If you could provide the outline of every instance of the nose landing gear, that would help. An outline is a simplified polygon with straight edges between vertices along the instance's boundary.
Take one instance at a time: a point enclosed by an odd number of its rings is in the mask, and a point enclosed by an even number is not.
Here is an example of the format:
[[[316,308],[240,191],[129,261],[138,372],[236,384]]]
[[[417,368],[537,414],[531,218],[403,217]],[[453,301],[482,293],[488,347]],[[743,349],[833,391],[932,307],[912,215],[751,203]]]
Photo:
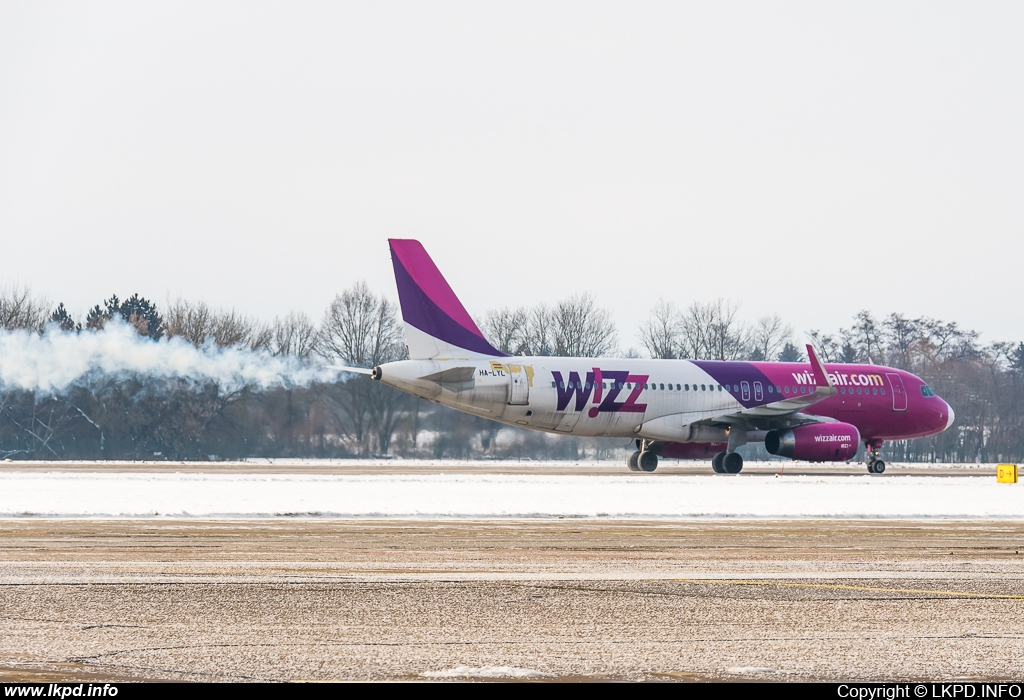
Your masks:
[[[868,472],[874,474],[882,474],[885,470],[885,462],[879,458],[879,452],[882,446],[882,440],[876,440],[874,441],[865,441],[865,450],[864,459]]]

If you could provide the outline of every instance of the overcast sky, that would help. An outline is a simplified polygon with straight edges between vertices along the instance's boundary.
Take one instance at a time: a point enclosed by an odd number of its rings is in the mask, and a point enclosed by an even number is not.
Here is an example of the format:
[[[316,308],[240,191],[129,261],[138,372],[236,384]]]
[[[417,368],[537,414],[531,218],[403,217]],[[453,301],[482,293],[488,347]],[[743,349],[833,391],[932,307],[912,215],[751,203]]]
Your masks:
[[[396,296],[386,238],[419,237],[478,322],[493,307],[552,301],[587,290],[614,313],[624,347],[639,346],[635,330],[660,297],[685,305],[722,297],[738,301],[745,320],[776,312],[798,332],[849,326],[856,311],[932,316],[978,330],[985,340],[1024,340],[1024,264],[1024,4],[947,2],[442,3],[0,2],[0,282],[23,285],[80,315],[111,293],[145,295],[160,304],[179,296],[267,318],[300,309],[318,320],[333,296],[361,278],[377,291]]]

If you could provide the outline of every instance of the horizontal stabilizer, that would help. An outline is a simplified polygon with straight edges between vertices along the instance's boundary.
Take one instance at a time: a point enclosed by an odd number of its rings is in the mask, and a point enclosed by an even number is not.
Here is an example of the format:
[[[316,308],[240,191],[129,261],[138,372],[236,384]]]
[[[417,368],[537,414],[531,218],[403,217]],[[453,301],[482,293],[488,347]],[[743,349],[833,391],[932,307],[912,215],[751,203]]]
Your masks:
[[[473,380],[476,372],[476,367],[470,366],[450,368],[446,370],[422,377],[422,379],[440,383],[459,383],[468,382]]]

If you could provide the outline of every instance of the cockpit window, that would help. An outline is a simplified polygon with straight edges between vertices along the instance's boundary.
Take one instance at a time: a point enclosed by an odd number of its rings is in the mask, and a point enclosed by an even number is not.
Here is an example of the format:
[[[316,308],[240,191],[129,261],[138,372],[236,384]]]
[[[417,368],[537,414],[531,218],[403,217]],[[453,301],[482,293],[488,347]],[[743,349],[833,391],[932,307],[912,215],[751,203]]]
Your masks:
[[[931,397],[936,395],[930,387],[926,385],[921,385],[921,391],[924,397]]]

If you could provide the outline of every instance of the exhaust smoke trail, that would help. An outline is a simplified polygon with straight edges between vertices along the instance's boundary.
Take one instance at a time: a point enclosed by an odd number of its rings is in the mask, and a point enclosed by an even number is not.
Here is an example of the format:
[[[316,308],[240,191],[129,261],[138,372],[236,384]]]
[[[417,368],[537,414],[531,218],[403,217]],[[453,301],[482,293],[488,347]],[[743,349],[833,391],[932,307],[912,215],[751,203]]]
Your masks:
[[[262,389],[304,386],[317,382],[331,382],[340,380],[340,374],[336,371],[310,364],[292,356],[276,356],[266,352],[242,348],[217,346],[211,341],[198,348],[178,337],[156,341],[140,335],[128,324],[114,320],[98,331],[66,332],[52,325],[42,333],[23,330],[0,330],[0,387],[60,395],[74,385],[88,384],[92,379],[132,374],[159,379],[184,379],[202,383],[215,383],[224,391],[231,392],[247,387]]]

